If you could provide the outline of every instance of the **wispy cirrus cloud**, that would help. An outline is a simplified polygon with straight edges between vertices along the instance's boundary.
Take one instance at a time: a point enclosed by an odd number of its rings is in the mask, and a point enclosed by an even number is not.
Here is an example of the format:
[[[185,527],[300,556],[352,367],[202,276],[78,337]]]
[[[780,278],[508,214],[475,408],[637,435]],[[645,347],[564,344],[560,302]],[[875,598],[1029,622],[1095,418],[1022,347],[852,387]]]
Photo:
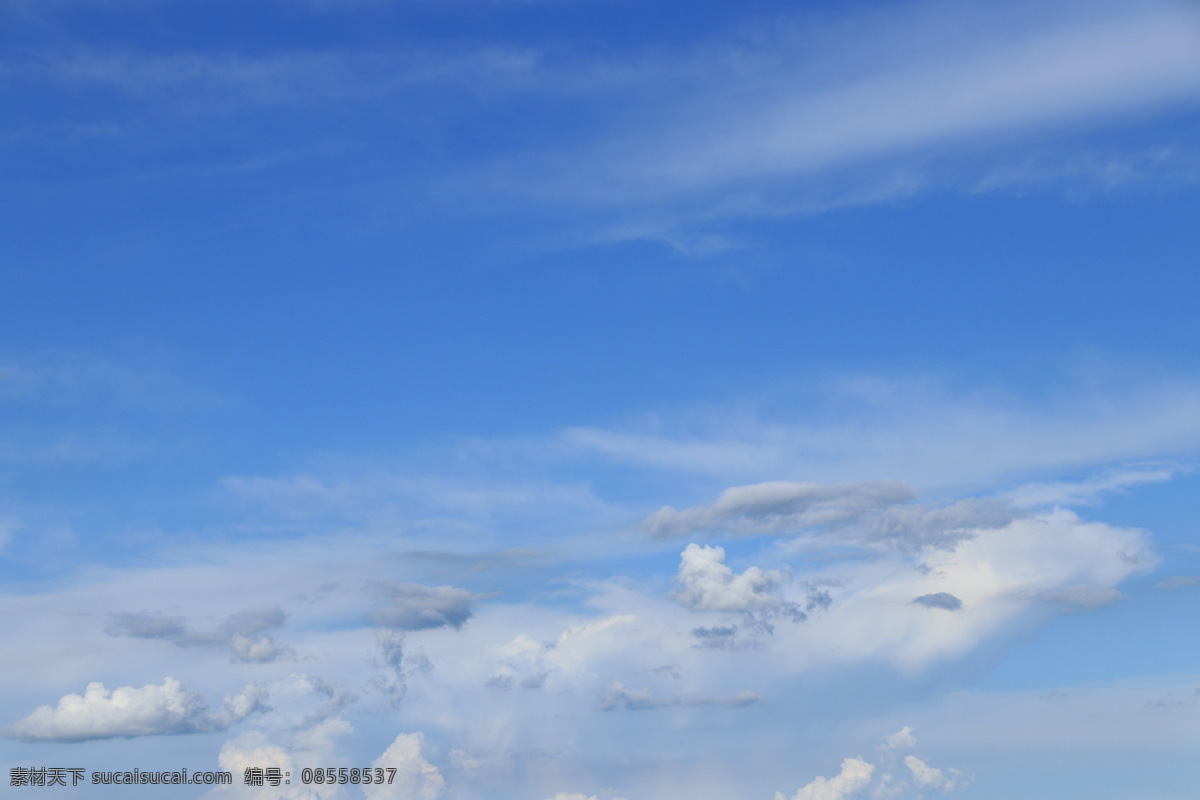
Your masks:
[[[857,11],[835,22],[804,14],[756,21],[734,35],[643,59],[630,53],[617,88],[598,79],[613,72],[595,66],[596,87],[577,81],[578,92],[594,92],[596,104],[614,106],[601,138],[570,138],[557,145],[498,155],[490,183],[534,200],[548,198],[608,215],[588,233],[574,232],[592,243],[637,239],[665,242],[683,253],[702,254],[736,245],[737,235],[717,232],[719,223],[817,213],[840,207],[893,201],[932,190],[977,192],[1087,178],[1109,189],[1122,183],[1119,164],[1133,164],[1139,155],[1102,149],[1085,162],[1076,150],[1044,146],[1051,132],[1103,129],[1109,123],[1192,105],[1200,94],[1200,15],[1192,5],[1171,0],[1142,4],[1115,2],[1088,5],[1007,4],[1004,8],[941,0]],[[532,86],[561,83],[549,58],[538,65]],[[1184,166],[1196,159],[1187,153],[1172,153],[1167,159]],[[1029,168],[1031,153],[1039,156],[1036,168]],[[1159,145],[1159,160],[1172,142]]]
[[[1117,390],[1083,385],[1037,405],[1012,396],[989,396],[986,391],[962,395],[929,381],[900,381],[860,376],[827,383],[821,408],[787,417],[745,404],[671,411],[636,424],[566,428],[548,445],[537,445],[564,455],[602,459],[616,465],[704,477],[717,475],[770,487],[783,476],[791,478],[820,475],[823,481],[862,484],[861,492],[879,491],[861,480],[865,477],[902,481],[925,490],[1005,480],[1039,471],[1165,458],[1200,448],[1200,387],[1184,381],[1145,381]],[[1123,485],[1158,480],[1174,466],[1134,464],[1098,479],[1096,484],[1043,492],[1032,485],[1016,494],[1033,502],[1086,502]],[[683,518],[733,525],[737,514],[731,510],[722,516],[720,500]],[[726,498],[732,510],[742,493],[775,491],[747,488]],[[667,530],[680,512],[664,512]],[[742,521],[742,525],[765,525],[767,517]],[[800,499],[793,500],[796,510],[805,507]]]

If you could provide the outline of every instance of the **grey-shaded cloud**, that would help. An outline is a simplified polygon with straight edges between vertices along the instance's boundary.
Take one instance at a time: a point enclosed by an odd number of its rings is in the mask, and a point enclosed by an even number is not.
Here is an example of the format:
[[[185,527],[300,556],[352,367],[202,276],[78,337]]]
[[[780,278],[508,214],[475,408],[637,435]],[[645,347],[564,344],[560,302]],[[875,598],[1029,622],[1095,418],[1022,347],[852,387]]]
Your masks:
[[[963,606],[961,599],[951,593],[943,592],[939,592],[922,595],[910,601],[914,604],[921,605],[927,607],[955,611],[960,610]]]
[[[287,616],[279,607],[265,607],[242,611],[232,615],[214,631],[196,631],[185,617],[138,613],[113,614],[106,629],[108,635],[167,641],[181,647],[199,647],[228,648],[231,661],[238,663],[267,663],[295,656],[290,648],[280,647],[266,631],[282,626]]]
[[[653,536],[663,538],[689,535],[703,531],[727,532],[742,535],[778,533],[831,524],[857,518],[869,512],[912,500],[915,494],[911,487],[895,481],[841,484],[826,484],[773,481],[725,489],[712,503],[680,510],[668,505],[661,508],[645,520],[644,524]]]
[[[100,682],[89,683],[83,695],[67,694],[55,706],[43,705],[4,731],[9,737],[27,741],[78,742],[108,738],[219,732],[253,714],[267,709],[265,690],[253,683],[225,698],[220,713],[210,713],[204,700],[198,693],[188,690],[176,679],[167,676],[161,685],[149,684],[140,688],[122,687],[110,691]]]
[[[692,635],[697,638],[706,639],[723,639],[733,637],[736,633],[738,629],[734,626],[712,626],[710,627],[697,627],[692,629]]]
[[[600,710],[611,711],[620,709],[633,710],[645,710],[683,706],[717,706],[731,708],[739,708],[762,702],[761,696],[748,692],[743,692],[728,696],[712,697],[705,695],[681,695],[657,696],[651,689],[632,689],[619,682],[612,682],[603,689]]]
[[[971,535],[972,530],[1000,528],[1010,523],[1016,517],[1007,500],[990,498],[968,498],[957,502],[940,506],[932,506],[913,504],[897,505],[866,514],[861,519],[830,527],[838,536],[851,543],[887,546],[903,550],[915,550],[925,546],[950,547],[958,541]]]
[[[394,704],[398,704],[407,695],[407,680],[413,670],[405,665],[405,635],[402,631],[382,629],[377,632],[377,640],[383,672],[375,679],[375,686]]]
[[[381,589],[386,601],[371,613],[372,620],[381,627],[401,631],[414,631],[446,627],[460,629],[472,615],[476,597],[467,590],[450,586],[430,587],[418,584],[409,583],[385,586]]]
[[[642,522],[652,536],[664,538],[688,534],[715,533],[739,535],[796,534],[818,529],[842,543],[879,548],[914,550],[927,546],[948,547],[979,529],[1003,527],[1015,518],[1011,503],[1008,499],[971,498],[943,506],[914,504],[915,493],[909,485],[893,481],[844,484],[823,484],[776,481],[725,489],[713,503],[679,510],[666,505]]]

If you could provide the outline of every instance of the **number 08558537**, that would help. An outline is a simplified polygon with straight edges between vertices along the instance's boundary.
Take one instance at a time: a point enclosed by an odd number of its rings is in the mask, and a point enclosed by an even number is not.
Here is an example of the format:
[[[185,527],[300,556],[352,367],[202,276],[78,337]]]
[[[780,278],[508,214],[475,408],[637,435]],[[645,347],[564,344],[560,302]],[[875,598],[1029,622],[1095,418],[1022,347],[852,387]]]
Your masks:
[[[300,776],[302,784],[393,784],[397,768],[368,767],[359,768],[303,768]]]

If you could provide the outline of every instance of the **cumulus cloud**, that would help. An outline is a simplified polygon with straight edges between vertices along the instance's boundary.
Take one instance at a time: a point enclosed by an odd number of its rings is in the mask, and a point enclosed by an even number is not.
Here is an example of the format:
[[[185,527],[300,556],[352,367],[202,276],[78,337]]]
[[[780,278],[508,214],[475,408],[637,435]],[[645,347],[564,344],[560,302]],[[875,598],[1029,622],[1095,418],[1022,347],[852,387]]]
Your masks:
[[[69,694],[61,698],[56,706],[41,706],[27,717],[8,727],[6,732],[10,737],[30,741],[78,742],[106,738],[214,732],[224,730],[250,715],[266,709],[266,692],[255,684],[250,684],[238,692],[225,698],[221,712],[215,715],[210,713],[204,700],[199,694],[187,689],[176,679],[167,676],[161,685],[149,684],[141,688],[121,687],[110,691],[100,682],[89,683],[83,695]]]
[[[900,730],[893,734],[886,736],[880,747],[884,751],[910,750],[916,747],[916,740],[913,728],[909,726],[905,726]]]
[[[499,673],[487,680],[489,688],[508,689],[516,685],[532,690],[559,678],[575,678],[590,672],[590,665],[595,659],[621,652],[628,646],[628,637],[638,617],[624,613],[565,627],[553,640],[539,641],[524,633],[518,635],[497,649]]]
[[[953,791],[957,785],[956,781],[946,776],[940,769],[932,768],[915,756],[907,755],[904,759],[905,766],[909,769],[917,786],[932,788],[943,791]]]
[[[752,565],[739,575],[725,564],[726,551],[718,546],[704,546],[692,543],[682,552],[673,599],[693,611],[746,612],[782,610],[797,620],[806,616],[798,606],[785,600],[779,590],[786,577],[779,571],[766,571]]]
[[[790,800],[842,800],[853,796],[870,783],[875,767],[861,758],[854,757],[843,760],[839,775],[829,779],[818,777],[797,791]],[[774,800],[789,800],[783,793],[777,792]]]
[[[645,520],[644,524],[655,537],[685,536],[704,531],[743,534],[778,533],[851,520],[878,509],[909,501],[915,496],[912,488],[902,483],[891,481],[843,484],[802,483],[786,481],[773,481],[725,489],[712,503],[680,510],[665,505]]]
[[[276,707],[259,722],[262,729],[249,731],[223,744],[218,759],[220,767],[235,774],[235,785],[217,788],[204,796],[213,800],[232,797],[247,800],[326,800],[345,797],[344,789],[335,784],[304,784],[298,778],[300,769],[310,766],[332,766],[346,763],[339,743],[355,730],[342,712],[354,698],[332,682],[313,675],[293,674],[271,683],[271,695]],[[241,783],[240,777],[247,767],[273,767],[291,775],[291,781],[277,786],[248,786]]]
[[[472,615],[476,597],[467,590],[450,586],[431,587],[412,583],[385,586],[380,589],[386,601],[372,612],[372,619],[382,627],[402,631],[414,631],[446,627],[460,629]]]
[[[435,800],[444,794],[446,787],[446,782],[439,769],[427,760],[422,753],[424,734],[419,733],[399,734],[380,757],[371,762],[373,767],[396,770],[394,783],[388,784],[374,784],[362,786],[367,800]]]
[[[196,630],[185,617],[140,613],[125,613],[112,616],[106,629],[109,635],[163,640],[181,647],[200,647],[227,648],[232,662],[240,663],[265,663],[293,657],[295,653],[289,648],[279,646],[266,631],[282,626],[287,616],[279,607],[263,607],[243,611],[232,615],[214,631]]]
[[[947,772],[929,765],[909,752],[917,746],[912,727],[906,727],[884,738],[879,747],[881,760],[879,765],[872,764],[860,757],[845,758],[839,775],[832,778],[819,777],[798,790],[791,798],[777,791],[775,800],[846,800],[850,798],[866,796],[866,790],[870,789],[870,796],[876,798],[923,798],[930,789],[947,793],[962,787],[966,782],[959,770],[951,769]],[[911,776],[911,782],[895,774],[902,763]]]
[[[573,793],[559,792],[551,798],[547,798],[547,800],[601,800],[595,795],[585,795],[581,793]],[[612,797],[611,800],[623,800],[623,798]]]
[[[304,784],[296,778],[304,766],[334,763],[337,758],[335,740],[352,732],[352,727],[342,717],[324,720],[295,732],[290,748],[275,744],[263,731],[250,731],[223,745],[218,756],[218,763],[221,769],[231,772],[235,777],[235,784],[214,790],[205,796],[212,798],[227,798],[231,796],[248,800],[326,800],[345,796],[337,784]],[[285,776],[290,773],[292,777],[275,786],[268,782],[262,786],[243,785],[239,777],[250,767],[279,769]]]
[[[265,734],[259,731],[251,731],[234,740],[224,743],[218,755],[218,767],[235,775],[234,787],[221,789],[221,796],[226,796],[231,792],[238,796],[249,797],[259,800],[317,800],[323,796],[332,795],[332,790],[322,786],[303,786],[298,781],[293,785],[252,787],[241,785],[241,777],[248,768],[276,769],[285,774],[298,775],[297,766],[288,751],[270,741]]]

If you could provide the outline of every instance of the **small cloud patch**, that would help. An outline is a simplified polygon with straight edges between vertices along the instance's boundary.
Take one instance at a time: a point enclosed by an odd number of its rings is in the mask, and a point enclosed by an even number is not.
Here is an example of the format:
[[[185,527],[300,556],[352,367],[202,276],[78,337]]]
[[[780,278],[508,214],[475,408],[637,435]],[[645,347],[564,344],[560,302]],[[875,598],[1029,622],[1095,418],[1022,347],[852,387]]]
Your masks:
[[[920,596],[913,599],[911,603],[920,605],[931,608],[943,609],[950,611],[959,611],[963,606],[962,601],[956,596],[950,593],[944,592],[938,592]]]

